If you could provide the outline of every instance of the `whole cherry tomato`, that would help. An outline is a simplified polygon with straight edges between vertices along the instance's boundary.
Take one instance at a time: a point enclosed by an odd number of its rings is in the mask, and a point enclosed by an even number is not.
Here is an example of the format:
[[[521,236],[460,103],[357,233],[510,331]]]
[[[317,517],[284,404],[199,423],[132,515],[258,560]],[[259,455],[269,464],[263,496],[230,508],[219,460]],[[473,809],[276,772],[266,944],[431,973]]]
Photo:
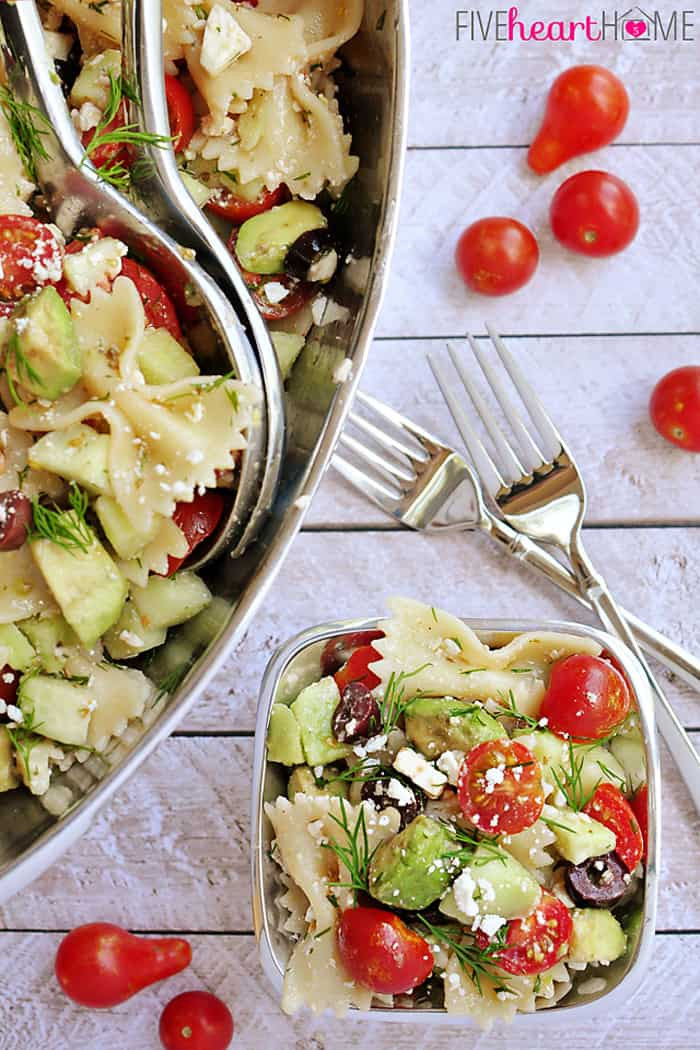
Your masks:
[[[354,907],[343,912],[337,932],[339,954],[352,979],[379,994],[402,994],[410,991],[425,981],[433,971],[434,959],[427,942],[393,913],[375,907]]]
[[[631,697],[625,678],[614,666],[599,657],[582,654],[574,654],[553,664],[547,691],[541,703],[539,716],[547,719],[547,728],[559,736],[576,740],[591,740],[604,738],[630,713]]]
[[[238,226],[248,219],[286,201],[289,193],[286,186],[282,185],[273,190],[264,189],[258,197],[250,200],[227,189],[221,188],[216,190],[207,202],[206,208],[221,217],[227,219]]]
[[[180,343],[184,341],[174,304],[163,287],[152,273],[145,267],[129,258],[122,258],[121,275],[127,277],[133,281],[143,303],[146,322],[156,328],[164,328]]]
[[[654,426],[659,433],[670,442],[687,451],[700,452],[700,366],[685,366],[672,371],[660,380],[653,391],[650,403],[650,415]]]
[[[571,915],[565,905],[546,890],[542,890],[540,901],[532,913],[524,918],[511,920],[506,926],[505,946],[492,954],[493,961],[506,972],[515,975],[533,975],[547,971],[567,953],[573,927]],[[490,945],[490,939],[480,931],[476,935],[477,945],[482,949]]]
[[[630,801],[630,805],[635,816],[638,822],[643,839],[643,855],[642,859],[646,861],[648,853],[648,786],[645,782],[637,791]]]
[[[367,689],[372,690],[380,683],[381,679],[369,668],[370,664],[382,659],[381,655],[370,645],[364,645],[354,651],[341,669],[335,673],[334,677],[341,695],[346,685],[352,682],[361,682]]]
[[[551,172],[569,159],[601,148],[613,141],[623,131],[629,111],[629,98],[621,81],[610,70],[594,65],[582,65],[568,69],[557,77],[549,92],[543,123],[528,153],[528,163],[531,169],[539,174]]]
[[[127,169],[131,168],[135,159],[133,146],[122,142],[106,142],[89,151],[89,159],[95,168],[111,168],[116,165],[120,165]],[[87,151],[96,135],[101,137],[124,127],[128,122],[127,107],[126,102],[122,101],[119,106],[113,119],[106,125],[100,128],[93,128],[83,133],[82,138],[82,143]]]
[[[183,151],[189,143],[195,130],[195,114],[191,96],[180,80],[174,76],[165,73],[165,90],[171,135],[173,136],[173,148],[176,153]]]
[[[461,235],[458,241],[455,255],[457,267],[468,288],[483,295],[498,296],[509,294],[523,287],[533,276],[539,262],[539,249],[535,237],[527,227],[512,218],[500,217],[490,217],[479,220],[468,227]]]
[[[617,786],[608,782],[599,784],[583,811],[615,833],[616,839],[615,851],[630,873],[636,868],[644,853],[644,841],[638,820],[630,804]]]
[[[570,177],[558,189],[551,203],[550,214],[551,227],[556,238],[571,251],[594,257],[605,257],[621,252],[635,239],[639,226],[639,208],[634,194],[624,181],[613,175],[600,171],[586,171]]]
[[[173,520],[183,533],[188,544],[187,553],[181,557],[169,556],[166,576],[171,576],[191,554],[193,550],[215,530],[222,516],[224,508],[224,497],[217,489],[208,489],[202,493],[197,493],[191,502],[177,502],[173,516]]]
[[[333,675],[345,664],[355,650],[361,647],[369,645],[374,641],[384,636],[384,632],[380,630],[370,630],[366,631],[350,633],[329,639],[322,652],[320,660],[321,672],[323,676]]]
[[[61,278],[63,250],[51,229],[45,224],[32,217],[20,215],[0,215],[0,299],[13,302],[47,283],[53,283]]]
[[[234,1030],[234,1021],[230,1011],[224,1002],[216,996],[206,991],[190,991],[182,993],[171,1000],[165,1007],[161,1015],[159,1026],[160,1039],[165,1050],[226,1050],[233,1038]]]
[[[77,927],[62,939],[55,959],[55,973],[63,991],[69,998],[83,1006],[101,1008],[112,1007],[126,1000],[147,986],[178,973],[189,965],[192,955],[189,943],[181,938],[148,938],[137,936],[111,923],[98,922]]]
[[[471,749],[463,760],[458,777],[458,796],[461,809],[467,819],[479,829],[490,835],[519,833],[536,822],[542,811],[544,800],[540,764],[530,750],[517,740],[502,739],[485,741]]]

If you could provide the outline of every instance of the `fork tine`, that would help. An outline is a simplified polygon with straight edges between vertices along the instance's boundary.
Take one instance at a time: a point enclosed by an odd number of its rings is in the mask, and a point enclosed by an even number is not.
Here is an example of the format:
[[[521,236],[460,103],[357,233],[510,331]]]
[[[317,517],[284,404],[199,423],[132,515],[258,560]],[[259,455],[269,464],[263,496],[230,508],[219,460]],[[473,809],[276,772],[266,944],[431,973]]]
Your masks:
[[[400,482],[411,483],[417,478],[414,470],[400,463],[396,460],[391,461],[367,446],[350,434],[342,433],[338,442],[348,447],[358,458],[371,465],[385,480],[392,482],[401,488]]]
[[[485,489],[494,495],[500,488],[506,487],[505,483],[492,459],[487,452],[477,434],[473,428],[461,403],[453,393],[443,363],[433,354],[428,354],[428,361],[455,423],[464,441]]]
[[[550,460],[555,459],[561,451],[563,444],[560,434],[549,417],[532,387],[501,338],[489,324],[486,324],[487,331],[507,371],[543,441],[543,450],[546,457]]]
[[[359,390],[356,395],[357,401],[365,404],[385,419],[392,423],[397,429],[408,432],[420,445],[422,451],[426,453],[425,443],[439,447],[441,443],[440,439],[383,402]],[[408,454],[414,455],[414,453],[405,452]]]
[[[422,462],[430,458],[423,448],[413,444],[409,444],[399,437],[395,437],[378,427],[369,420],[355,412],[351,412],[348,418],[349,422],[369,436],[384,449],[394,454],[399,453],[411,460],[418,462]]]
[[[396,509],[399,498],[399,494],[356,467],[336,451],[332,459],[332,465],[344,479],[357,489],[360,493],[378,506],[387,513],[393,514]]]

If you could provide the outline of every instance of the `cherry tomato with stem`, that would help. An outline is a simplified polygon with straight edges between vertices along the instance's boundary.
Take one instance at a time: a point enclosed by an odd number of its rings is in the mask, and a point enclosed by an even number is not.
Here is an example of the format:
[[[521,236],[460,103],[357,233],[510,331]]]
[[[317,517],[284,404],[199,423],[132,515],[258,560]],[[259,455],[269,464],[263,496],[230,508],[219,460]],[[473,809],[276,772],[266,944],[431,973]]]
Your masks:
[[[223,514],[225,502],[223,494],[216,489],[208,489],[202,493],[197,493],[191,502],[178,502],[172,516],[173,520],[183,533],[188,545],[188,551],[181,557],[169,556],[166,576],[171,576],[190,556],[196,547],[213,533],[220,521]]]
[[[248,219],[286,201],[290,195],[286,185],[281,185],[273,190],[264,189],[256,198],[250,199],[225,188],[216,189],[205,205],[208,210],[238,226]]]
[[[341,669],[335,673],[334,677],[341,695],[346,685],[352,682],[360,682],[370,691],[380,684],[381,679],[369,668],[370,664],[382,659],[381,655],[370,645],[365,645],[355,650]]]
[[[463,814],[478,829],[490,835],[516,834],[535,823],[542,811],[544,800],[540,764],[530,750],[520,741],[505,739],[485,741],[471,749],[464,758],[458,774],[458,798]]]
[[[648,853],[648,786],[645,782],[637,791],[630,801],[630,805],[639,825],[643,840],[643,852],[642,859],[646,861]]]
[[[602,171],[584,171],[566,180],[555,193],[550,209],[551,228],[556,238],[571,251],[593,257],[607,257],[623,251],[635,239],[639,226],[639,207],[635,196],[627,184],[618,177]]]
[[[192,99],[188,91],[178,78],[169,74],[165,74],[165,90],[171,135],[173,136],[173,150],[177,154],[187,148],[194,132],[196,121]]]
[[[504,217],[490,217],[476,221],[463,232],[458,241],[455,254],[457,268],[467,286],[475,292],[489,296],[507,295],[520,289],[533,277],[539,261],[539,249],[536,239],[530,230],[515,219]]]
[[[215,995],[205,991],[190,991],[179,994],[166,1005],[161,1015],[159,1026],[159,1036],[165,1050],[227,1050],[234,1036],[234,1022],[231,1012],[225,1003]]]
[[[539,716],[547,719],[547,728],[558,736],[580,741],[601,739],[607,735],[626,718],[631,706],[630,692],[624,676],[610,663],[602,658],[584,654],[574,654],[553,664],[547,690],[541,704]]]
[[[337,931],[338,949],[343,963],[353,980],[379,994],[401,994],[409,992],[426,980],[433,971],[434,958],[426,940],[411,929],[396,914],[378,908],[359,906],[343,912]]]
[[[334,637],[328,640],[322,652],[320,660],[321,671],[323,676],[333,675],[345,664],[355,650],[361,647],[369,645],[374,641],[385,636],[382,630],[367,630],[369,631],[356,632]]]
[[[14,302],[47,283],[53,283],[61,279],[63,250],[52,230],[45,224],[30,216],[9,214],[0,216],[0,300]]]
[[[511,920],[507,923],[504,947],[494,951],[491,957],[496,964],[507,973],[519,976],[534,975],[545,972],[566,955],[573,930],[573,922],[569,911],[565,905],[546,890],[542,890],[540,901],[532,913],[524,918]],[[477,946],[483,949],[491,944],[490,938],[479,930],[476,935]]]
[[[671,371],[658,382],[652,394],[649,409],[652,422],[658,433],[671,443],[687,451],[700,452],[700,366],[686,366]]]
[[[626,868],[632,872],[642,858],[644,851],[644,840],[638,820],[630,804],[617,786],[608,782],[599,784],[590,800],[584,807],[583,812],[613,831],[616,837],[615,851]]]

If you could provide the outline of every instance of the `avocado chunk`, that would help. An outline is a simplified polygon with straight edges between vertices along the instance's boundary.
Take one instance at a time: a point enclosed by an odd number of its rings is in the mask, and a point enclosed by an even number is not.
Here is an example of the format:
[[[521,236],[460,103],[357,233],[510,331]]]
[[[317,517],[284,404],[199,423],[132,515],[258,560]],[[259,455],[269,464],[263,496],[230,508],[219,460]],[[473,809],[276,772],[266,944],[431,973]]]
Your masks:
[[[128,593],[128,583],[92,530],[71,510],[59,514],[59,523],[73,533],[81,532],[87,537],[85,549],[77,546],[66,548],[48,539],[39,539],[31,542],[31,553],[65,618],[84,646],[90,648],[119,617]]]
[[[441,896],[452,880],[454,873],[449,855],[456,852],[455,840],[443,824],[431,818],[421,814],[394,837],[383,842],[372,859],[369,871],[369,892],[376,899],[392,907],[417,910],[428,906]]]
[[[543,809],[542,818],[556,837],[557,848],[564,859],[576,865],[592,857],[602,856],[614,850],[616,845],[615,833],[583,812],[576,812],[566,807],[554,807],[546,804]]]
[[[131,600],[127,600],[117,621],[105,634],[104,639],[105,648],[113,660],[119,660],[128,659],[158,646],[165,642],[167,635],[166,629],[147,626],[137,611]]]
[[[14,624],[0,624],[0,669],[7,665],[17,671],[25,671],[32,663],[36,655],[35,650],[22,632]]]
[[[311,203],[296,200],[274,207],[245,221],[240,227],[235,247],[235,253],[240,264],[246,270],[261,274],[283,273],[286,254],[291,245],[305,232],[326,227],[328,222],[320,209]]]
[[[174,338],[165,328],[152,328],[145,331],[140,341],[138,353],[138,366],[147,384],[158,385],[169,384],[179,379],[200,375],[200,370],[194,359]]]
[[[11,740],[5,726],[0,725],[0,792],[11,790],[18,785],[19,780],[15,772],[15,766],[13,756],[13,748]]]
[[[132,600],[146,627],[155,628],[166,628],[183,623],[193,617],[210,603],[212,595],[203,580],[193,572],[182,571],[171,577],[149,576],[146,587],[132,587]]]
[[[571,913],[573,927],[570,941],[569,960],[578,963],[609,963],[622,956],[626,952],[627,938],[620,924],[610,911],[602,909],[577,909]]]
[[[406,735],[426,757],[432,758],[448,750],[458,750],[467,752],[481,741],[504,738],[503,726],[480,705],[468,704],[450,697],[440,698],[419,698],[411,702],[406,709],[405,720]]]
[[[333,734],[331,725],[334,712],[341,697],[334,678],[328,676],[306,687],[291,705],[291,709],[301,729],[302,746],[307,763],[311,766],[324,765],[345,757],[351,753],[351,749],[346,745],[338,743]]]
[[[110,439],[107,434],[101,434],[87,424],[75,423],[63,430],[54,431],[43,436],[28,451],[28,462],[30,467],[48,471],[79,484],[92,494],[107,493],[111,488],[108,470],[108,462]]]
[[[439,908],[441,912],[465,925],[470,925],[477,915],[495,914],[508,920],[528,916],[540,900],[541,890],[538,882],[520,863],[503,849],[478,846],[474,852],[473,857],[440,903]]]
[[[87,685],[48,675],[31,675],[21,679],[18,697],[18,704],[27,720],[31,719],[33,732],[50,739],[77,746],[86,744],[91,712],[94,706],[94,691]]]
[[[271,711],[267,736],[268,761],[279,762],[289,766],[298,765],[304,762],[301,740],[301,732],[298,722],[290,708],[283,704],[274,704]]]
[[[67,657],[61,651],[68,647],[78,645],[78,640],[74,632],[63,616],[58,615],[29,619],[21,622],[21,631],[29,640],[36,650],[41,668],[50,673],[60,673]]]
[[[287,788],[287,795],[291,802],[297,793],[302,793],[312,797],[337,797],[348,798],[348,786],[344,781],[331,779],[335,771],[332,767],[324,767],[322,776],[329,781],[322,786],[318,785],[312,771],[308,766],[300,765],[291,772]]]
[[[52,285],[46,285],[17,308],[13,314],[5,364],[8,380],[13,385],[18,383],[36,397],[54,400],[73,388],[80,378],[82,373],[80,353],[70,313],[62,298]]]

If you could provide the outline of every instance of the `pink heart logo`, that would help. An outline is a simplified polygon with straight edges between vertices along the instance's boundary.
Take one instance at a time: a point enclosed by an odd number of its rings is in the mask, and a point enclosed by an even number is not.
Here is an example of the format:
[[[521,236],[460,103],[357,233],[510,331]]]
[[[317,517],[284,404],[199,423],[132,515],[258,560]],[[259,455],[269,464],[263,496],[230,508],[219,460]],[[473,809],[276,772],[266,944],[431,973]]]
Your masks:
[[[647,31],[647,23],[642,20],[630,20],[625,23],[624,28],[626,34],[634,38],[639,38],[645,35]]]

